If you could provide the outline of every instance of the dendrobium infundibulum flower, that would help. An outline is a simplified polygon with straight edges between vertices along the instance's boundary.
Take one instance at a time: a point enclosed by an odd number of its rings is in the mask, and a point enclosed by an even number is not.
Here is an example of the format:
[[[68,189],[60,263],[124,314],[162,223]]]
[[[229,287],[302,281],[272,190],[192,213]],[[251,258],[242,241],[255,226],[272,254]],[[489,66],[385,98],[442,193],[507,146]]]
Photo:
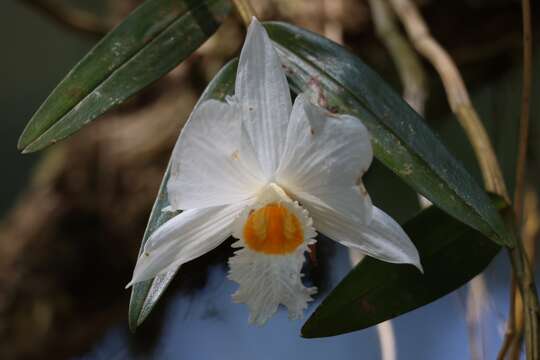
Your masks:
[[[276,51],[264,28],[254,19],[249,27],[238,65],[234,96],[227,99],[227,103],[211,100],[201,103],[193,112],[182,132],[172,155],[170,177],[167,187],[171,209],[183,211],[156,230],[148,240],[136,266],[131,284],[152,278],[161,273],[167,272],[214,249],[231,235],[239,240],[232,245],[239,249],[229,260],[229,278],[240,285],[233,298],[236,302],[248,304],[251,323],[264,324],[281,305],[287,306],[290,318],[300,318],[316,289],[303,286],[301,271],[308,245],[315,242],[316,231],[344,245],[381,260],[394,263],[409,263],[421,268],[418,252],[401,227],[390,216],[373,206],[360,178],[371,164],[373,154],[368,132],[359,119],[346,115],[334,115],[311,103],[301,93],[292,105],[289,88]]]

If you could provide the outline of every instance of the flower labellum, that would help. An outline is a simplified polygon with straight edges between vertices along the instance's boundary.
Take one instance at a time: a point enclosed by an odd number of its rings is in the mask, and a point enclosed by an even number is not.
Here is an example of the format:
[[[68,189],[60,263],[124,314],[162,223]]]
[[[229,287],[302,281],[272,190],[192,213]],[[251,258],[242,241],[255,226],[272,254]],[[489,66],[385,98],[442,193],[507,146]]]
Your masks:
[[[308,245],[315,242],[316,231],[344,245],[386,262],[412,264],[421,269],[418,252],[401,227],[388,215],[373,206],[360,178],[370,165],[373,155],[368,131],[358,118],[346,115],[334,115],[310,103],[301,93],[292,105],[289,89],[278,55],[262,25],[253,18],[239,59],[234,96],[227,99],[227,103],[211,100],[201,103],[193,112],[181,133],[172,156],[170,180],[167,184],[171,209],[183,211],[160,227],[151,235],[137,264],[130,285],[172,270],[214,249],[232,235],[239,240],[232,245],[238,249],[229,260],[229,278],[240,285],[233,300],[249,305],[251,323],[262,325],[274,314],[280,304],[287,308],[291,319],[300,318],[316,289],[303,286],[301,271]]]

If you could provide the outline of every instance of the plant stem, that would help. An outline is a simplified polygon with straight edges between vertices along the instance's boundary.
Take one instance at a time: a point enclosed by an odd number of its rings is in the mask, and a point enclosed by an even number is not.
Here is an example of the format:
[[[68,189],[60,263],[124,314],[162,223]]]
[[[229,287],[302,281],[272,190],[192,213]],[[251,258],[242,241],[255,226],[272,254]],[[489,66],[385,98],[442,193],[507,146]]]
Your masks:
[[[523,206],[525,183],[526,153],[528,141],[530,102],[532,83],[532,41],[530,0],[522,0],[523,36],[523,77],[521,111],[519,134],[519,149],[516,167],[516,185],[514,195],[514,209],[517,226],[520,230],[522,241],[534,241],[534,238],[524,238],[522,229],[524,221],[523,216]],[[526,341],[528,359],[532,356],[539,357],[538,343],[540,339],[533,333],[538,331],[538,301],[531,303],[532,299],[520,298],[520,294],[516,289],[515,275],[513,278],[510,295],[512,297],[509,310],[509,319],[505,336],[498,358],[503,360],[510,349],[511,359],[519,359],[521,340],[524,329]],[[531,286],[534,287],[533,270],[529,263],[533,260],[530,246],[524,247],[521,256],[531,278],[526,280],[532,282]],[[528,320],[527,317],[531,317],[536,320],[534,328]],[[532,347],[529,341],[536,341],[536,346]],[[528,309],[528,305],[534,308]]]
[[[246,27],[251,23],[252,17],[256,16],[256,13],[249,0],[232,0],[232,1],[236,8]]]
[[[386,0],[370,0],[369,3],[373,21],[377,35],[383,43],[390,54],[397,68],[403,88],[403,97],[419,114],[423,115],[424,111],[425,101],[427,96],[426,83],[426,77],[420,60],[407,40],[400,32],[395,22],[395,16],[389,8]]]
[[[538,322],[539,306],[532,270],[528,261],[522,242],[518,240],[516,247],[510,250],[511,259],[515,276],[520,281],[516,281],[522,295],[523,305],[525,329],[526,355],[527,359],[540,359],[540,355],[538,333]]]
[[[439,74],[443,83],[451,109],[456,115],[458,120],[465,131],[473,147],[481,168],[486,189],[501,196],[509,203],[509,197],[499,165],[487,133],[471,103],[469,96],[459,71],[447,52],[442,47],[431,35],[427,26],[416,7],[410,0],[389,0],[402,22],[412,42],[418,51],[431,62]]]
[[[519,150],[516,171],[516,184],[514,196],[514,206],[518,227],[523,221],[523,204],[525,184],[525,177],[526,153],[528,141],[530,104],[530,100],[532,85],[532,33],[531,28],[530,5],[529,0],[522,0],[523,20],[523,82],[520,125],[519,138]]]

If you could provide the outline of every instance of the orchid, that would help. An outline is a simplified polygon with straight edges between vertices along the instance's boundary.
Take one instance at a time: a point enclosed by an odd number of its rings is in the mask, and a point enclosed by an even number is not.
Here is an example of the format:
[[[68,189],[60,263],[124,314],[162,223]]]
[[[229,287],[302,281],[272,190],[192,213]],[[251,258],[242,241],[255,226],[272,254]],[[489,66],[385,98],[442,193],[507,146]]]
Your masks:
[[[148,240],[136,265],[130,285],[172,270],[214,249],[232,235],[239,240],[232,244],[237,250],[229,260],[229,278],[240,285],[233,297],[234,301],[247,304],[250,311],[250,322],[261,325],[269,319],[281,304],[287,307],[291,319],[300,318],[316,290],[303,285],[301,271],[308,245],[315,243],[317,231],[341,244],[383,261],[412,264],[421,269],[418,252],[402,228],[388,215],[374,206],[362,182],[362,176],[370,165],[373,155],[369,133],[360,120],[352,116],[333,114],[311,103],[305,94],[297,95],[293,105],[285,75],[275,48],[261,24],[253,18],[240,56],[234,94],[226,103],[212,100],[201,103],[193,112],[181,133],[171,158],[171,172],[167,187],[171,209],[183,211],[158,228]]]

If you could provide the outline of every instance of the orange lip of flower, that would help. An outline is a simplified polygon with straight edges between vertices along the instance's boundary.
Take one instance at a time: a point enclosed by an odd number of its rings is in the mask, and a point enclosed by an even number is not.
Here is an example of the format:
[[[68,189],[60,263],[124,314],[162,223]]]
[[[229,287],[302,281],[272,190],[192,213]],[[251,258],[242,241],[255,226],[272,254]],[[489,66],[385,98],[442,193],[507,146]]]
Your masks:
[[[295,251],[302,243],[304,239],[303,229],[297,216],[286,207],[278,203],[271,203],[263,207],[252,212],[249,216],[244,226],[243,231],[244,238],[246,243],[249,248],[257,252],[273,255],[278,255],[287,254]]]

